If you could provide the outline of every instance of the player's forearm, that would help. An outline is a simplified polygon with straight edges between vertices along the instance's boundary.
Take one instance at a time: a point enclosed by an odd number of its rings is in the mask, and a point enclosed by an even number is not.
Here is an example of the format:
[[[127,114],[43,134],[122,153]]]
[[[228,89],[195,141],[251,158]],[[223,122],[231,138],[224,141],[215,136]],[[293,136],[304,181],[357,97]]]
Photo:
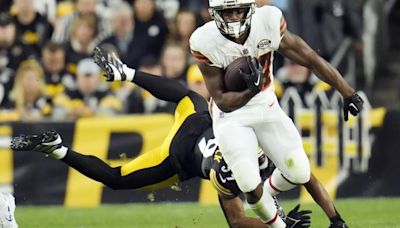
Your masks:
[[[245,90],[241,92],[231,92],[221,93],[216,99],[213,97],[214,100],[219,109],[220,109],[224,112],[231,112],[236,110],[244,106],[255,94],[249,90],[245,89],[247,90]]]
[[[343,97],[347,97],[351,96],[354,92],[353,88],[345,81],[340,73],[331,65],[325,60],[316,53],[305,41],[298,36],[287,31],[281,43],[279,51],[286,57],[299,64],[310,69],[315,73],[318,78],[332,86],[336,89],[341,93]]]
[[[163,100],[177,103],[178,102],[189,93],[189,89],[179,82],[165,77],[157,76],[140,71],[136,71],[133,80],[133,82],[148,91],[154,96],[158,98]]]
[[[343,97],[349,97],[354,93],[354,89],[347,83],[339,72],[330,64],[316,53],[312,52],[308,58],[310,59],[310,65],[312,70],[318,78],[327,83],[335,88],[341,93]]]
[[[229,226],[230,227],[264,227],[262,228],[267,227],[267,225],[257,218],[246,217],[245,214],[243,205],[242,201],[239,197],[229,198],[224,198],[223,196],[219,195],[218,196],[219,202],[222,210]]]

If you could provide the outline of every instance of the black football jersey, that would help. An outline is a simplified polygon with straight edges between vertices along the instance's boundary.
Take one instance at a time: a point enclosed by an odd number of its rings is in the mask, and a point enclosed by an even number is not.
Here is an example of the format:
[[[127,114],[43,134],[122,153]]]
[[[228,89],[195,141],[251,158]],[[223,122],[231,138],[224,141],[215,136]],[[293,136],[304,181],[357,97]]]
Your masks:
[[[212,167],[210,171],[210,180],[215,189],[219,192],[218,193],[224,197],[228,198],[232,198],[237,196],[242,193],[241,192],[230,169],[222,157],[221,151],[217,150],[214,155],[213,158],[213,163]]]

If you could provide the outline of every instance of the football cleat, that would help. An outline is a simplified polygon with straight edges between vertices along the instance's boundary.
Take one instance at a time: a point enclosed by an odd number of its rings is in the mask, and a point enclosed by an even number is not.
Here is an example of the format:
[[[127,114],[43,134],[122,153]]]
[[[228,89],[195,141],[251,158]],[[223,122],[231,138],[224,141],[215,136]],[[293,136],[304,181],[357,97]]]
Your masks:
[[[127,68],[115,54],[116,53],[109,53],[101,47],[97,46],[94,51],[94,59],[95,63],[99,65],[100,68],[106,73],[105,76],[107,81],[121,81],[132,80],[131,78],[127,78],[127,76],[124,71],[124,68]]]
[[[276,196],[272,196],[272,197],[274,201],[275,206],[277,210],[277,212],[279,216],[282,220],[285,220],[286,215],[285,214],[283,209],[278,200]]]
[[[52,130],[50,130],[38,135],[22,135],[15,137],[12,138],[11,144],[10,148],[16,151],[34,151],[43,153],[48,154],[52,153],[55,150],[62,147],[62,140],[60,136],[56,131]]]

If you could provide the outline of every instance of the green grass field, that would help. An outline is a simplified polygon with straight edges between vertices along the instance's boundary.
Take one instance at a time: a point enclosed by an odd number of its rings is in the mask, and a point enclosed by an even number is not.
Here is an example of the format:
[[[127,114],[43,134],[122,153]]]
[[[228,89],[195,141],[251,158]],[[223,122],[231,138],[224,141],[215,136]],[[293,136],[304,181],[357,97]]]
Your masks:
[[[221,210],[216,206],[200,206],[195,203],[164,203],[160,204],[152,203],[147,204],[107,205],[91,209],[71,209],[60,207],[26,207],[18,206],[16,213],[17,222],[21,228],[30,227],[50,228],[67,227],[75,228],[82,227],[111,228],[152,227],[156,228],[167,227],[177,228],[194,227],[214,228],[221,227],[227,227]],[[373,228],[400,227],[400,198],[373,198],[369,199],[359,199],[337,200],[336,205],[351,228]],[[312,227],[320,228],[328,227],[328,221],[325,217],[321,209],[315,204],[305,204],[301,208],[313,210],[312,219]],[[285,201],[282,204],[287,211],[296,205],[294,201]],[[250,215],[252,211],[248,211]]]

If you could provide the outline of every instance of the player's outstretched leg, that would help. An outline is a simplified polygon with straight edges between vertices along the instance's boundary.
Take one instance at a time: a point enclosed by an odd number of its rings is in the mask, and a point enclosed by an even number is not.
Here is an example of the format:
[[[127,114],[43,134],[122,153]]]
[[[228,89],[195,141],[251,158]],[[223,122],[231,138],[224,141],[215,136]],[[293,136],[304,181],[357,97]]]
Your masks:
[[[33,151],[40,152],[45,154],[50,155],[58,159],[62,159],[66,155],[67,151],[66,147],[62,146],[62,140],[59,134],[55,130],[51,130],[37,135],[22,135],[12,138],[11,144],[10,148],[16,151]]]
[[[163,160],[157,160],[160,156],[161,147],[156,148],[136,158],[124,166],[112,167],[102,160],[94,156],[81,154],[62,145],[62,140],[60,134],[53,130],[36,135],[21,135],[13,138],[11,144],[10,148],[16,151],[33,151],[40,152],[60,160],[84,175],[94,180],[102,183],[112,189],[137,189],[149,186],[153,188],[162,187],[177,180],[177,174],[170,162],[163,162]],[[152,164],[152,167],[145,165]]]

